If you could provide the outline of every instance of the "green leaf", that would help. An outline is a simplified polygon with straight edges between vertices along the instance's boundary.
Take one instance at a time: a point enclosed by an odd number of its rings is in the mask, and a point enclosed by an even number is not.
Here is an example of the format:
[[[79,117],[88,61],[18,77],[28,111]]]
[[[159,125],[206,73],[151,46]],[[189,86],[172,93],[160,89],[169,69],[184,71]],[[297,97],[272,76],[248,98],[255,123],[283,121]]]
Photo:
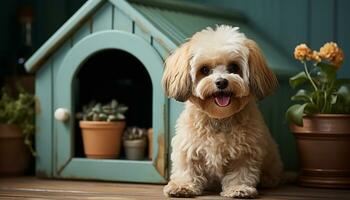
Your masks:
[[[290,107],[289,108],[286,112],[286,117],[288,120],[289,121],[299,126],[303,126],[303,116],[307,114],[310,115],[314,114],[318,112],[318,109],[316,105],[311,103],[307,103],[300,105],[301,104],[297,104]]]
[[[336,93],[338,96],[340,101],[344,103],[346,105],[350,105],[350,91],[349,87],[348,87],[344,85],[340,86],[340,87]]]
[[[306,76],[305,72],[301,72],[297,74],[289,79],[289,83],[292,88],[296,88],[296,87],[301,85],[305,83],[307,80],[308,82],[307,74]]]
[[[318,106],[315,104],[311,103],[307,103],[307,104],[304,110],[304,114],[308,115],[312,115],[313,114],[318,113],[320,112]]]
[[[301,105],[299,104],[297,104],[290,107],[289,108],[286,113],[286,117],[290,122],[294,123],[299,126],[303,126],[303,120],[304,110],[307,105],[307,103]]]
[[[335,80],[336,78],[336,67],[330,64],[325,63],[321,62],[319,64],[318,62],[316,66],[320,68],[320,77],[322,77],[322,82],[330,82]]]
[[[296,101],[301,101],[312,102],[312,98],[311,94],[312,95],[309,91],[302,89],[300,89],[300,91],[299,89],[295,95],[291,97],[291,100]]]
[[[337,97],[339,96],[332,94],[330,97],[331,101],[330,99],[330,102],[332,105],[336,103],[337,101]]]

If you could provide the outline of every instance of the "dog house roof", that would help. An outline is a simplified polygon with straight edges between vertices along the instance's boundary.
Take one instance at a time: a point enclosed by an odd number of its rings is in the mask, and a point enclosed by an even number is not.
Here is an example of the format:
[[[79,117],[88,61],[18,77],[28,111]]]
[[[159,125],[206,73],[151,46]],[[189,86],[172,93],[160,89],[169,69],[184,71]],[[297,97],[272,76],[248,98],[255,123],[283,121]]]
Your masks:
[[[101,9],[104,4],[108,3],[122,11],[139,27],[145,32],[149,34],[169,53],[196,32],[208,26],[214,26],[218,24],[226,24],[239,27],[248,37],[256,41],[260,46],[264,53],[271,68],[280,76],[289,76],[297,71],[291,60],[284,54],[266,38],[261,35],[244,17],[243,15],[238,12],[227,11],[190,3],[174,1],[154,0],[143,1],[141,0],[89,0],[33,54],[25,64],[27,71],[34,72],[40,68],[68,39],[81,28],[82,24],[86,23],[93,15]]]

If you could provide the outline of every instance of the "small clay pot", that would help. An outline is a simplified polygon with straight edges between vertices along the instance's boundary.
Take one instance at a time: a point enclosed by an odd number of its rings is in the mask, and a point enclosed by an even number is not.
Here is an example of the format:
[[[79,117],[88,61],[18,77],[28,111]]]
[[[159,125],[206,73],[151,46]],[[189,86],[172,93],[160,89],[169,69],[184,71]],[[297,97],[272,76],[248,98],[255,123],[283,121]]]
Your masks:
[[[31,155],[29,149],[25,146],[24,142],[24,138],[21,130],[18,126],[11,124],[0,124],[0,175],[2,176],[6,175],[7,176],[13,176],[22,175],[26,173],[29,168],[30,164]]]
[[[124,128],[125,128],[125,121],[110,122],[98,121],[80,121],[79,125],[82,131],[83,142],[84,146],[84,151],[87,158],[98,159],[115,159],[119,157],[121,145],[121,140]]]
[[[350,188],[350,115],[330,114],[321,114],[310,117],[303,117],[303,128],[294,124],[290,124],[290,129],[294,134],[299,152],[300,168],[299,184],[303,186],[337,188]]]
[[[135,140],[124,140],[124,148],[126,156],[127,159],[132,160],[143,160],[145,155],[146,140],[144,139],[139,139]]]

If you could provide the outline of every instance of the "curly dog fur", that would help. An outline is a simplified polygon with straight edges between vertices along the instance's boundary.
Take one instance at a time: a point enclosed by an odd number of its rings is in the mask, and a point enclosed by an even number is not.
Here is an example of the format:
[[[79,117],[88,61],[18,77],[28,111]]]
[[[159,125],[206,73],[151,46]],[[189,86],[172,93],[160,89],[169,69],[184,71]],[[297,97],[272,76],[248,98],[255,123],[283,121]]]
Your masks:
[[[226,197],[247,198],[255,197],[258,193],[256,187],[259,182],[263,186],[275,186],[280,182],[282,174],[282,165],[277,146],[270,134],[255,101],[269,95],[277,85],[277,79],[268,67],[264,58],[256,43],[248,38],[236,28],[228,26],[219,26],[215,29],[208,28],[197,33],[170,56],[166,61],[166,66],[163,78],[163,85],[168,96],[185,102],[185,108],[178,119],[176,127],[176,134],[172,140],[172,169],[169,183],[164,188],[165,196],[182,197],[191,197],[202,194],[203,190],[220,184],[222,188],[221,195]]]

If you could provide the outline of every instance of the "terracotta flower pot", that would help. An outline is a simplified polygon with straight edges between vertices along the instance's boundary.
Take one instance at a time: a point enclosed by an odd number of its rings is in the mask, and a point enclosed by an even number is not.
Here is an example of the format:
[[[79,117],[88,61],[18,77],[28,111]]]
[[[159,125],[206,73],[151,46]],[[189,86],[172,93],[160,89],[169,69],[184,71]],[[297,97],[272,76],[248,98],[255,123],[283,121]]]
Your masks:
[[[0,175],[23,175],[29,168],[31,156],[28,148],[25,146],[22,132],[18,126],[10,124],[0,124]]]
[[[297,146],[299,153],[300,165],[301,169],[300,170],[299,183],[304,186],[319,187],[342,188],[350,188],[350,115],[330,114],[322,114],[309,117],[303,117],[303,127],[291,124],[290,128],[296,139]]]
[[[120,153],[121,143],[121,139],[123,131],[125,127],[125,121],[110,122],[96,121],[80,121],[80,127],[82,131],[83,142],[84,146],[84,151],[87,157],[87,158],[100,159],[113,159],[118,158]]]
[[[144,159],[146,143],[146,140],[144,139],[138,139],[136,140],[124,140],[124,146],[126,157],[127,159],[132,160],[140,160]]]

